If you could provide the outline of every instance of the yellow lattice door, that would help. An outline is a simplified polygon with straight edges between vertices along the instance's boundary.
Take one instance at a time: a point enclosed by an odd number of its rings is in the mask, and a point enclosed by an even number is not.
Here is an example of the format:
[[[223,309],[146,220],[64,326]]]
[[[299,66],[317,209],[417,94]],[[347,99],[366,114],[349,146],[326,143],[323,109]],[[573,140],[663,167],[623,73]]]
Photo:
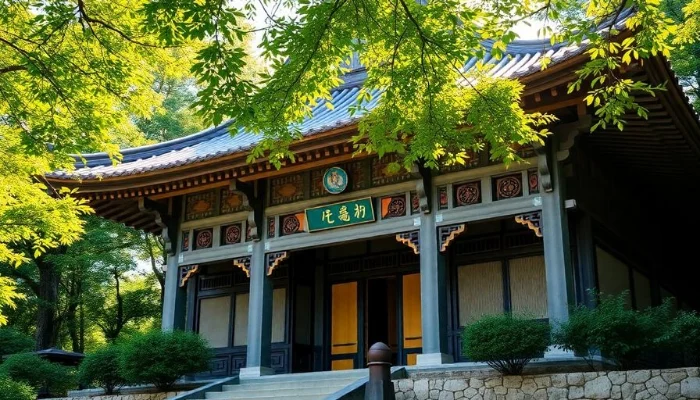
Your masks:
[[[403,343],[404,351],[417,350],[416,352],[407,354],[406,365],[414,365],[416,362],[416,356],[422,346],[421,310],[420,287],[420,274],[403,275],[402,303],[403,321]]]
[[[332,285],[331,307],[332,311],[331,320],[331,370],[351,369],[355,368],[354,361],[358,351],[358,299],[357,292],[358,286],[357,282],[347,282],[349,283],[336,284]]]

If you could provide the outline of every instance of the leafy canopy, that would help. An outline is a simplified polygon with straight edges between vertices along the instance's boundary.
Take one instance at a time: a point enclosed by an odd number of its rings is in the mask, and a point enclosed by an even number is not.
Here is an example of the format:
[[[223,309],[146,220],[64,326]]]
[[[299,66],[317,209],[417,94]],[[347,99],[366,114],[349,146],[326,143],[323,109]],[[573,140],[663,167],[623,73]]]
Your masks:
[[[91,212],[90,208],[68,190],[52,187],[41,177],[48,172],[58,169],[72,169],[74,161],[73,154],[89,151],[105,151],[118,160],[118,144],[128,143],[135,130],[134,118],[145,118],[157,111],[163,96],[154,89],[154,77],[177,78],[188,70],[196,47],[191,43],[180,43],[179,51],[167,48],[154,37],[144,34],[141,25],[143,18],[138,11],[146,2],[131,1],[122,5],[111,1],[42,1],[14,0],[0,2],[0,142],[0,250],[0,261],[17,265],[28,262],[28,254],[38,256],[49,249],[67,245],[78,239],[83,231],[83,221],[80,216]],[[12,306],[19,297],[11,280],[0,275],[0,306]],[[31,249],[30,253],[23,251],[28,245]],[[0,324],[6,323],[0,315]]]
[[[287,146],[300,135],[292,126],[308,116],[313,106],[330,98],[330,91],[339,84],[351,56],[356,53],[367,70],[367,80],[354,113],[360,113],[371,98],[369,88],[380,89],[380,105],[361,121],[355,142],[359,151],[399,154],[405,168],[418,161],[435,168],[440,162],[464,163],[471,151],[489,148],[493,159],[518,160],[513,145],[541,141],[553,116],[526,113],[518,102],[524,86],[517,82],[486,77],[486,65],[467,75],[463,68],[468,59],[490,55],[500,59],[516,36],[515,25],[535,17],[542,22],[541,33],[554,41],[587,42],[591,59],[579,72],[571,88],[588,92],[587,102],[595,108],[599,126],[624,127],[623,113],[631,111],[645,118],[648,111],[635,102],[632,92],[651,92],[660,89],[624,78],[619,70],[657,54],[668,55],[677,27],[660,9],[659,0],[507,0],[499,1],[328,0],[192,1],[152,0],[0,0],[0,156],[0,262],[24,263],[27,259],[12,246],[29,242],[36,253],[75,241],[84,229],[79,215],[91,212],[87,205],[61,188],[51,188],[41,177],[48,171],[73,168],[71,153],[102,150],[119,160],[118,144],[129,143],[136,121],[147,119],[158,110],[163,97],[154,84],[159,77],[177,76],[190,69],[198,87],[196,109],[205,126],[232,117],[238,126],[261,135],[260,145],[250,153],[249,159],[266,156],[278,167],[284,158],[294,158]],[[269,66],[266,71],[250,73],[250,52],[245,45],[253,32],[248,22],[256,13],[266,16],[258,51]],[[683,8],[689,20],[676,39],[681,44],[697,39],[697,0]],[[637,10],[624,24],[633,34],[618,41],[616,29],[597,30],[604,20],[617,20],[626,6]],[[0,303],[12,304],[12,287],[0,280]],[[294,12],[280,15],[274,13],[281,6]],[[544,57],[541,68],[550,62]]]

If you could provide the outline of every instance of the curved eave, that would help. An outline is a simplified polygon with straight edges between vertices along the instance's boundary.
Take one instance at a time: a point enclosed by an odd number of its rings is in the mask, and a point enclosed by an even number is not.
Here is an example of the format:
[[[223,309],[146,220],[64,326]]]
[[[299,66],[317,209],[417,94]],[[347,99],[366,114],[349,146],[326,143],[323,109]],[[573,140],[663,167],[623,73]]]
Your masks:
[[[230,152],[214,153],[190,162],[185,162],[141,172],[135,171],[125,174],[88,177],[83,177],[68,175],[61,176],[51,175],[47,176],[48,180],[54,183],[70,186],[81,186],[81,191],[104,190],[109,190],[112,183],[121,187],[128,182],[141,183],[144,179],[151,183],[163,183],[176,177],[183,178],[200,174],[202,168],[206,168],[214,164],[225,164],[229,167],[246,165],[247,154],[254,145],[249,145]],[[128,163],[135,160],[158,156],[183,149],[187,147],[229,133],[225,130],[231,123],[224,125],[174,141],[166,142],[155,145],[124,150],[122,163]],[[304,138],[293,144],[292,149],[299,151],[312,150],[319,146],[319,141],[331,137],[341,135],[339,142],[347,142],[353,132],[357,132],[357,118],[330,129],[307,133]],[[569,59],[558,63],[545,70],[539,70],[529,75],[516,78],[526,84],[524,96],[528,96],[536,93],[528,88],[532,85],[537,86],[540,91],[548,90],[552,85],[551,75],[563,71],[568,71],[567,66],[580,63],[585,56],[576,56],[575,59]],[[105,165],[104,152],[82,156],[88,161],[88,166]],[[566,80],[571,81],[573,74],[566,73]],[[329,144],[327,140],[322,144]],[[262,158],[261,162],[268,161]]]

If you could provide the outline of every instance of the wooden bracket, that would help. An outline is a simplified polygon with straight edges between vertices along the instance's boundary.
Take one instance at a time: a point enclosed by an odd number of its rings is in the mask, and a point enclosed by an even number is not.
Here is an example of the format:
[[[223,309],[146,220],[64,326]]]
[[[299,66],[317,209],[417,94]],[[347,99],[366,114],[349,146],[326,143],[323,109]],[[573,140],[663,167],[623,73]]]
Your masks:
[[[191,277],[199,272],[199,266],[197,265],[187,265],[189,266],[184,266],[180,267],[180,282],[179,286],[183,288]]]
[[[233,265],[243,270],[248,278],[250,278],[250,268],[251,258],[250,256],[246,256],[244,257],[234,258],[233,261]]]
[[[395,239],[399,242],[404,244],[411,248],[417,256],[420,252],[420,233],[417,229],[413,231],[396,234]]]
[[[431,194],[432,182],[432,170],[426,167],[422,162],[415,163],[412,171],[414,175],[418,175],[419,179],[416,184],[416,190],[419,200],[419,207],[422,213],[429,214],[432,209],[432,198]]]
[[[588,132],[592,123],[592,117],[588,114],[583,116],[579,116],[579,120],[577,121],[561,125],[553,129],[554,133],[559,136],[559,145],[556,154],[557,161],[563,161],[567,159],[569,155],[569,151],[573,146],[575,142],[575,138],[581,133]]]
[[[168,209],[168,207],[161,203],[156,202],[145,197],[138,198],[138,208],[142,213],[151,214],[154,218],[155,223],[160,227],[162,231],[161,235],[163,239],[164,250],[168,256],[175,256],[175,247],[171,235],[177,236],[176,219],[172,217]]]
[[[541,221],[541,212],[539,211],[532,212],[518,215],[515,216],[515,222],[525,225],[530,229],[535,232],[537,237],[542,237],[543,235]]]
[[[274,270],[285,260],[289,257],[289,251],[280,251],[266,254],[266,275],[271,276]]]
[[[264,226],[263,222],[264,206],[264,197],[262,187],[265,185],[258,185],[257,181],[253,183],[246,183],[238,181],[233,181],[229,187],[233,190],[238,190],[244,194],[243,202],[246,209],[250,210],[247,219],[247,225],[250,229],[250,236],[253,241],[259,241],[263,236],[263,232]]]
[[[440,248],[440,252],[445,252],[450,244],[457,236],[466,231],[466,224],[455,224],[457,225],[440,226],[438,229],[438,237]]]
[[[553,192],[553,187],[551,173],[549,156],[546,149],[546,146],[538,143],[533,143],[533,147],[535,151],[538,156],[538,163],[539,183],[542,189],[546,192]]]

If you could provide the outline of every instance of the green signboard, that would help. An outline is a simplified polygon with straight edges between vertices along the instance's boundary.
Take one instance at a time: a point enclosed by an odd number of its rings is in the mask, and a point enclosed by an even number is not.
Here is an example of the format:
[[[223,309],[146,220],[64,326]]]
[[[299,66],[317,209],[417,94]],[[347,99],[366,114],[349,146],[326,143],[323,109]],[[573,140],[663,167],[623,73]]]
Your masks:
[[[312,232],[342,227],[371,222],[375,221],[373,205],[371,197],[343,202],[311,208],[305,210],[308,231]]]

